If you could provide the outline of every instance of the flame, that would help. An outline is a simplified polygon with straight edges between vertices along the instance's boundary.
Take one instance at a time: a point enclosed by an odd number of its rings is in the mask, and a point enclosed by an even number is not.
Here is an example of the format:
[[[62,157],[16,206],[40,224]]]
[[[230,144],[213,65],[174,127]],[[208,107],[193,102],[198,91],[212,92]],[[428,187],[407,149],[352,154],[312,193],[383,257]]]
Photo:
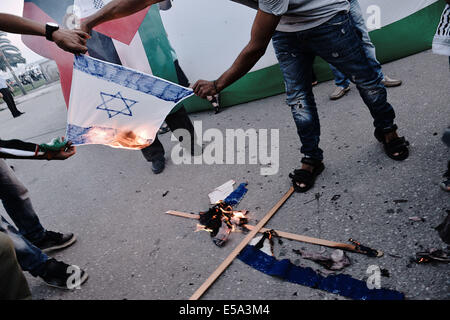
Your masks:
[[[114,139],[114,130],[104,128],[94,127],[89,130],[85,135],[88,141],[90,140],[95,141],[99,143],[107,143]]]
[[[143,138],[142,135],[136,134],[135,132],[131,131],[121,131],[114,137],[114,141],[108,145],[112,147],[119,148],[134,150],[139,150],[149,146],[152,143],[147,139]]]
[[[203,225],[197,224],[195,232],[205,231],[211,233],[214,231],[210,229],[209,229],[205,226]]]
[[[95,143],[108,145],[109,146],[115,148],[127,149],[132,150],[139,150],[149,146],[153,142],[150,140],[143,137],[149,137],[148,133],[143,130],[135,132],[133,131],[117,131],[113,129],[106,128],[94,127],[86,133],[87,140],[95,141]]]
[[[215,205],[206,212],[200,212],[200,221],[206,225],[198,224],[197,223],[196,232],[201,231],[206,231],[215,234],[219,233],[222,229],[222,235],[225,231],[227,234],[238,231],[238,227],[245,225],[248,221],[245,215],[249,212],[246,210],[236,211],[229,205],[223,201],[218,201]]]
[[[248,212],[244,211],[234,211],[233,213],[233,217],[241,219],[242,218],[246,218],[246,215],[244,215]]]

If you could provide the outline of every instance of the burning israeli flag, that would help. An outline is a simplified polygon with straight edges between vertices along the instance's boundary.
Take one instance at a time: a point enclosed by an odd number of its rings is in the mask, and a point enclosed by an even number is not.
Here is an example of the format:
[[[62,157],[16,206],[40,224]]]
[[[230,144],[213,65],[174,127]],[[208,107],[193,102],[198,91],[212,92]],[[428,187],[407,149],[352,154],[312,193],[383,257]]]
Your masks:
[[[74,145],[95,144],[101,144],[119,148],[132,149],[141,149],[150,145],[154,140],[158,130],[166,117],[177,104],[193,94],[192,90],[154,76],[146,74],[121,66],[105,62],[87,56],[81,55],[75,57],[72,84],[69,105],[66,136]]]

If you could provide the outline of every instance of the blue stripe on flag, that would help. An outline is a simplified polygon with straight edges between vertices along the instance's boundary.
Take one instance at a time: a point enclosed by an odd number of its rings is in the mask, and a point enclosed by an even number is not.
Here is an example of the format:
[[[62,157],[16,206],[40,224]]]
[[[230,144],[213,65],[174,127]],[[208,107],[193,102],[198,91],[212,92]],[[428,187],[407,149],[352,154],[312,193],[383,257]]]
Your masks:
[[[81,145],[86,144],[93,143],[89,134],[89,133],[92,129],[97,128],[101,129],[102,132],[108,133],[112,136],[115,136],[117,134],[117,130],[113,128],[101,127],[93,127],[95,126],[87,127],[83,127],[71,124],[67,125],[66,135],[66,139],[71,142],[75,145]]]
[[[245,187],[249,184],[247,183],[241,183],[236,190],[235,190],[229,195],[224,200],[224,202],[228,204],[228,205],[235,206],[239,203],[247,192],[249,190]]]
[[[74,68],[88,74],[103,80],[115,83],[125,87],[145,93],[166,101],[170,101],[177,103],[183,99],[193,94],[192,90],[150,75],[126,68],[122,66],[104,62],[84,55],[76,55],[74,61]]]
[[[322,276],[311,268],[298,266],[291,263],[288,259],[278,260],[273,257],[268,255],[251,245],[247,245],[241,252],[237,258],[243,262],[259,271],[271,276],[274,276],[286,280],[290,282],[340,295],[346,297],[357,300],[404,300],[404,294],[397,291],[383,288],[379,289],[369,289],[367,285],[366,281],[359,280],[345,274]]]

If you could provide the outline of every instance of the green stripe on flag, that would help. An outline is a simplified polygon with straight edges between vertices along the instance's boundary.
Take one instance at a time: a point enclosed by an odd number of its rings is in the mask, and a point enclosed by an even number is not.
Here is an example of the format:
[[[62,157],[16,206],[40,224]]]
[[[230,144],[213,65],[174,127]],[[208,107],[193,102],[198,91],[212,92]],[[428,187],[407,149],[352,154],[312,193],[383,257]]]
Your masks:
[[[168,40],[159,11],[158,5],[153,5],[149,10],[147,15],[144,20],[139,29],[139,33],[151,68],[154,75],[173,82],[178,83],[178,81],[171,51],[171,46]]]
[[[158,5],[152,5],[139,29],[139,33],[153,74],[154,75],[172,82],[178,83],[178,79],[173,59],[172,48],[167,36],[160,14]],[[172,110],[172,113],[178,110],[181,106],[181,104]],[[189,109],[191,108],[187,107],[185,108]]]

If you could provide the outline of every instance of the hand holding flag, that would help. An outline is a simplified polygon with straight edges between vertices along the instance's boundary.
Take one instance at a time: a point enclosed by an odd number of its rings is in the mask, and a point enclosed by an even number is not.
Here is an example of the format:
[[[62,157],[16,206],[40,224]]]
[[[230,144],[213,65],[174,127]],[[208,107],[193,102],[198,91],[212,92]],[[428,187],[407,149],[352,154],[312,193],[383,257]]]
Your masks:
[[[118,65],[109,63],[83,55],[75,57],[68,116],[67,137],[74,145],[95,144],[102,144],[117,148],[134,149],[141,149],[150,145],[154,140],[159,129],[167,116],[176,105],[193,94],[192,90],[160,78]]]
[[[62,49],[68,52],[75,54],[79,54],[86,53],[88,49],[86,45],[87,41],[90,37],[90,35],[80,30],[75,30],[59,29],[53,33],[53,39],[55,43]]]

